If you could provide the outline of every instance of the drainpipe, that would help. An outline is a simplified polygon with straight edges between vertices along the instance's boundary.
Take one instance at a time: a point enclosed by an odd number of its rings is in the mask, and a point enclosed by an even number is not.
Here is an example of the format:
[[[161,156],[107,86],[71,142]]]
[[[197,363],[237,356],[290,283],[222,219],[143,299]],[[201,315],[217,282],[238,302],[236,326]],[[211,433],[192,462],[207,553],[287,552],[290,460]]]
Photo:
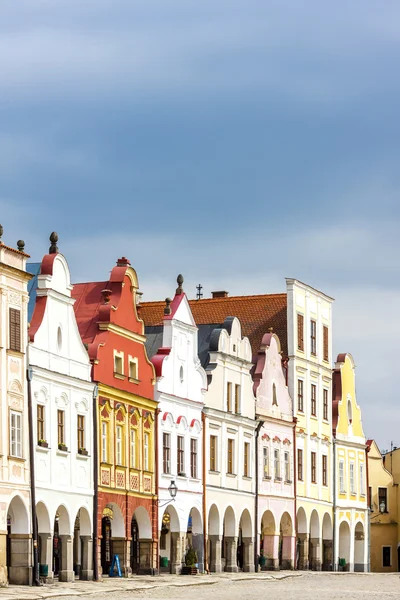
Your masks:
[[[93,478],[94,484],[93,507],[93,573],[95,582],[99,580],[98,557],[98,441],[97,418],[98,396],[98,385],[96,382],[93,392],[92,421],[93,419]]]
[[[39,569],[38,544],[38,532],[36,508],[35,479],[35,459],[33,433],[33,413],[32,396],[31,383],[33,375],[32,369],[29,364],[29,342],[28,344],[26,353],[27,367],[26,374],[27,378],[28,406],[29,443],[30,465],[31,500],[32,533],[33,551],[33,585],[40,586]]]
[[[258,445],[259,433],[261,429],[265,422],[261,420],[257,422],[255,430],[255,523],[254,552],[254,556],[255,572],[259,571],[258,570],[258,508],[258,486],[259,458]]]
[[[333,437],[333,533],[332,537],[333,549],[333,571],[337,571],[337,563],[336,550],[335,552],[336,546],[336,440],[334,435]]]
[[[371,559],[371,514],[372,496],[372,492],[370,498],[369,489],[369,474],[368,455],[369,449],[366,445],[365,451],[366,463],[366,482],[367,488],[366,492],[367,502],[367,507],[368,529],[368,562],[367,567],[369,573],[371,569],[370,561]]]
[[[297,569],[297,516],[297,457],[296,434],[297,418],[293,416],[293,477],[294,489],[293,487],[294,495],[294,514],[295,536],[295,543],[294,562],[293,569]]]
[[[155,476],[155,497],[153,497],[153,521],[156,525],[156,550],[157,562],[156,566],[153,570],[153,575],[158,574],[159,572],[159,532],[158,509],[157,495],[159,488],[159,440],[158,436],[159,420],[159,416],[161,412],[160,407],[155,410]]]
[[[203,507],[203,544],[204,564],[204,568],[205,572],[209,573],[208,557],[207,552],[207,529],[206,524],[207,520],[206,507],[206,417],[204,412],[202,412],[203,443],[202,452],[202,460],[203,482],[203,495],[202,499]]]

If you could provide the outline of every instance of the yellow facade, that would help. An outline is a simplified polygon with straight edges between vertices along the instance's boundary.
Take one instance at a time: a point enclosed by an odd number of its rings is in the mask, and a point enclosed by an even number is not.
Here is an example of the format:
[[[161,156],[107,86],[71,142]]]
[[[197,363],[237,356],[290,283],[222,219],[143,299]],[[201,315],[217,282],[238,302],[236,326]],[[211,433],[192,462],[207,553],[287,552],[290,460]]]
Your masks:
[[[371,572],[397,572],[399,567],[398,555],[399,527],[399,505],[398,486],[388,468],[392,469],[398,478],[400,467],[400,459],[399,452],[395,451],[385,457],[385,464],[376,442],[372,440],[369,445],[368,462],[370,497],[371,510],[370,517],[371,552]]]

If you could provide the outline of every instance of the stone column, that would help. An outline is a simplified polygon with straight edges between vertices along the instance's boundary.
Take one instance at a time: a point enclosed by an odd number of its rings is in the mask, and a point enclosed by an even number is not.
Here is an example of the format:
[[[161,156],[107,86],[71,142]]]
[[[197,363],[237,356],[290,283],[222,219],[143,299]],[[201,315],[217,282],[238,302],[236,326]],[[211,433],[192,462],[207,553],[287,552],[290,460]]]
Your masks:
[[[198,559],[198,568],[200,573],[204,573],[204,538],[203,534],[192,534],[192,546],[195,551],[196,551]]]
[[[319,571],[321,570],[321,549],[320,538],[310,538],[311,559],[311,563],[310,567],[312,570]]]
[[[43,578],[46,583],[51,583],[54,577],[53,570],[53,559],[52,561],[53,553],[53,536],[49,533],[39,533],[40,542],[39,547],[40,547],[39,564],[42,565],[47,565],[48,569],[48,573],[47,577]]]
[[[281,570],[293,570],[294,566],[294,554],[295,548],[296,538],[292,536],[283,536],[282,541],[282,559]]]
[[[309,534],[305,533],[298,533],[298,547],[299,551],[297,569],[300,570],[307,570],[310,568],[309,561]]]
[[[85,581],[93,579],[93,541],[91,536],[81,536],[80,539],[82,542],[81,571],[80,569],[80,579]]]
[[[7,586],[7,550],[6,552],[7,546],[7,533],[0,533],[0,587]]]
[[[154,575],[153,553],[153,549],[154,543],[152,539],[139,539],[139,564],[138,575]]]
[[[59,535],[60,550],[59,581],[62,582],[73,582],[75,578],[73,568],[73,536],[69,535]]]
[[[327,540],[323,540],[323,559],[322,570],[327,571],[332,571],[333,569],[333,541],[330,539],[325,539]]]
[[[125,538],[115,538],[111,538],[112,542],[113,555],[118,555],[120,564],[121,572],[123,577],[127,577],[132,573],[130,562],[130,541]]]
[[[243,572],[255,572],[254,555],[254,546],[252,537],[242,537],[243,551]]]
[[[31,536],[28,534],[10,534],[10,551],[11,563],[9,566],[9,583],[19,585],[31,585],[32,581],[32,559]]]
[[[171,532],[171,574],[181,574],[182,568],[182,557],[183,551],[182,538],[184,538],[185,534],[180,532]]]
[[[79,528],[74,530],[73,551],[73,560],[74,562],[73,567],[75,576],[79,577],[81,569],[81,543],[80,532]]]
[[[213,572],[219,573],[222,571],[221,554],[221,536],[217,535],[209,535],[210,548],[209,567],[210,571]]]
[[[237,545],[238,537],[225,537],[226,549],[226,557],[225,572],[234,572],[234,573],[238,572],[237,559]]]
[[[263,549],[264,555],[266,559],[266,565],[261,570],[279,570],[279,535],[265,535],[263,539]]]

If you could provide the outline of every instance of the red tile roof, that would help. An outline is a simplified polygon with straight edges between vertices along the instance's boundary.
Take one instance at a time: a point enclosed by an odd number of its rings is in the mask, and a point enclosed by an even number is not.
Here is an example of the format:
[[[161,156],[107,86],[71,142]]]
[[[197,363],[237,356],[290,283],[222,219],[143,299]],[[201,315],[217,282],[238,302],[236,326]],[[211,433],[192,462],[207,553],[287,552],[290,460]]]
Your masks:
[[[75,314],[81,338],[84,343],[92,343],[98,331],[99,309],[103,301],[101,291],[107,288],[109,282],[90,282],[88,283],[73,284],[72,296],[76,301],[74,306]]]
[[[280,338],[283,354],[287,356],[287,296],[286,293],[272,294],[249,296],[237,296],[195,300],[188,301],[197,325],[208,324],[222,324],[227,316],[235,316],[240,320],[242,327],[242,335],[249,338],[253,354],[257,354],[264,334],[268,332],[269,327],[273,327],[274,331]],[[146,326],[155,326],[162,325],[165,302],[142,302],[140,315]]]

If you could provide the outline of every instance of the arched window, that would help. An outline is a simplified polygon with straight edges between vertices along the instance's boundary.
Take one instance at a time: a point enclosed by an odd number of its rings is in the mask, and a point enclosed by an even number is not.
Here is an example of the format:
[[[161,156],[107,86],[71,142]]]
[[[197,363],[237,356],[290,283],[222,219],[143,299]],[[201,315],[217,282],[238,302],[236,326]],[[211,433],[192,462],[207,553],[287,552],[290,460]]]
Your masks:
[[[272,405],[278,405],[277,398],[276,387],[275,383],[273,383],[272,394]]]
[[[352,422],[352,405],[351,398],[349,398],[347,402],[347,411],[349,424],[353,423]]]

